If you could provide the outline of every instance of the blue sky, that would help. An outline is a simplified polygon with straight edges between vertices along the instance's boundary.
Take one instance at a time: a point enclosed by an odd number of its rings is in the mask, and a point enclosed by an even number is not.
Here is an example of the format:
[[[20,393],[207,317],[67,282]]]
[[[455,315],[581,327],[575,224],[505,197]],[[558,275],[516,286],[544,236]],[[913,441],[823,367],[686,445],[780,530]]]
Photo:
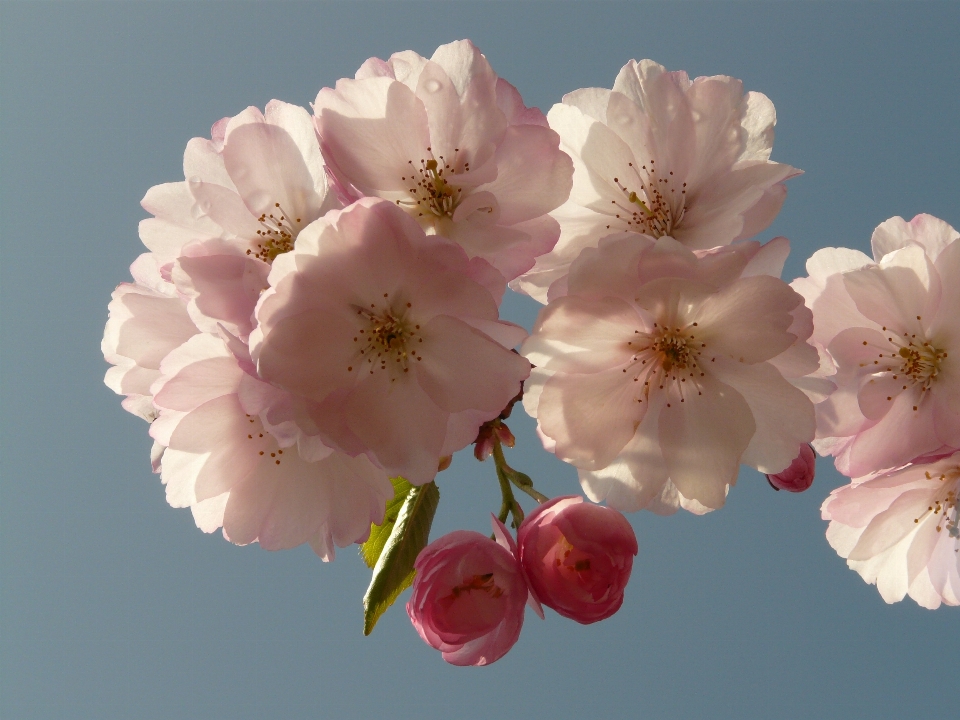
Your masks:
[[[717,718],[955,718],[960,609],[923,610],[908,600],[890,607],[828,548],[818,505],[843,479],[821,458],[814,488],[800,496],[773,492],[759,474],[744,469],[725,509],[704,517],[631,515],[641,548],[622,612],[604,623],[583,627],[549,612],[544,622],[529,613],[519,644],[488,669],[452,669],[419,640],[399,605],[383,618],[371,638],[362,637],[361,600],[369,575],[352,548],[325,566],[306,548],[277,553],[235,546],[197,530],[188,511],[167,508],[159,478],[149,472],[147,430],[101,382],[106,366],[98,349],[110,293],[139,252],[140,197],[153,184],[180,180],[183,147],[221,117],[276,98],[303,105],[370,57],[410,48],[428,56],[441,43],[469,36],[529,103],[546,110],[566,92],[585,86],[609,86],[626,60],[648,58],[695,75],[730,74],[773,99],[779,117],[773,159],[801,168],[778,220],[760,238],[787,235],[794,245],[784,278],[802,275],[804,259],[819,247],[842,245],[867,250],[872,228],[890,216],[931,212],[959,228],[960,3],[824,3],[398,2],[379,3],[0,3],[0,716],[12,718],[560,718],[564,717]],[[442,497],[433,536],[459,527],[482,530],[500,501],[493,467],[463,453],[439,479]],[[518,409],[511,424],[519,442],[508,458],[550,496],[578,492],[575,473],[540,449],[530,420]],[[539,306],[520,297],[504,302],[504,316],[530,327]]]

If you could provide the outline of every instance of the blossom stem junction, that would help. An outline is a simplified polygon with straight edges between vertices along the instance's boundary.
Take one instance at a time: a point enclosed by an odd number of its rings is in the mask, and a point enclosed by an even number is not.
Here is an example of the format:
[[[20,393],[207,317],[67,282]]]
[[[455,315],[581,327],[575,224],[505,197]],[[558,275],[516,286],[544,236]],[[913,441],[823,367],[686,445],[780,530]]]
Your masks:
[[[524,517],[523,511],[513,495],[512,484],[541,504],[550,499],[535,489],[531,478],[525,474],[514,469],[507,463],[504,456],[500,436],[493,434],[493,455],[503,500],[500,512],[501,522],[505,522],[508,514],[513,516],[513,527],[518,528]]]

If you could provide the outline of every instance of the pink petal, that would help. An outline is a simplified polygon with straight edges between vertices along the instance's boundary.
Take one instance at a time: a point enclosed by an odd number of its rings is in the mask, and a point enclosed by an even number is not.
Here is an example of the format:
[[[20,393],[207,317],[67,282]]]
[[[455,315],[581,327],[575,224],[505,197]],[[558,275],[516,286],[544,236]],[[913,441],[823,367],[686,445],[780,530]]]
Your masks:
[[[342,305],[319,309],[310,309],[284,319],[271,327],[259,350],[258,371],[263,378],[306,397],[320,401],[337,388],[352,385],[361,371],[362,359],[357,354],[353,340],[359,329],[354,312],[347,306]]]
[[[623,512],[632,512],[648,507],[656,501],[669,481],[669,473],[665,463],[659,437],[659,420],[664,401],[663,396],[652,398],[654,404],[648,408],[634,435],[611,463],[602,469],[590,471],[580,469],[579,478],[589,498],[596,502],[606,501],[607,505]]]
[[[566,292],[570,294],[596,298],[615,297],[631,300],[635,297],[640,275],[624,270],[637,267],[641,257],[655,242],[653,238],[632,233],[623,233],[602,238],[597,248],[585,248],[570,266]]]
[[[806,395],[791,384],[768,362],[747,366],[737,363],[730,363],[718,372],[718,376],[741,395],[749,407],[755,424],[756,430],[741,458],[741,462],[767,474],[780,472],[789,467],[797,455],[797,448],[813,440],[816,427],[814,407]]]
[[[645,402],[638,402],[639,390],[633,380],[618,367],[610,370],[587,374],[557,374],[546,381],[540,399],[538,410],[538,422],[542,431],[556,442],[556,454],[564,460],[584,469],[594,470],[605,467],[616,457],[634,434],[647,409]]]
[[[196,257],[181,256],[174,267],[173,276],[178,288],[190,301],[191,315],[201,328],[207,332],[216,332],[220,323],[226,324],[229,329],[241,336],[247,336],[254,327],[253,312],[261,293],[267,286],[266,278],[270,267],[259,260],[239,255],[208,255]]]
[[[933,268],[919,247],[904,248],[884,260],[890,263],[885,267],[874,266],[847,273],[843,277],[844,286],[860,312],[875,323],[886,326],[898,334],[923,332],[919,318],[930,311],[931,272]],[[936,299],[939,300],[939,281],[936,285]]]
[[[494,161],[497,165],[497,179],[478,188],[492,193],[497,197],[500,207],[500,224],[510,225],[532,219],[555,209],[568,198],[572,184],[573,166],[569,157],[559,149],[559,136],[552,130],[534,125],[516,125],[508,128],[496,150]]]
[[[524,343],[521,353],[535,366],[562,372],[589,373],[621,366],[630,360],[636,349],[628,343],[635,340],[635,330],[646,330],[635,309],[623,300],[611,297],[596,300],[586,299],[579,296],[567,296],[557,300],[542,311],[534,328],[534,334]]]
[[[529,363],[492,340],[487,336],[456,318],[438,314],[423,327],[423,348],[417,347],[418,359],[414,365],[418,382],[439,408],[452,413],[473,409],[498,413],[520,391],[520,382],[529,375]]]
[[[445,436],[448,413],[440,409],[413,378],[408,376],[393,382],[387,373],[378,371],[364,379],[351,394],[344,409],[347,422],[350,428],[365,445],[370,448],[391,476],[401,475],[414,485],[421,485],[433,479],[437,472],[438,461]]]
[[[914,386],[896,397],[885,415],[874,425],[858,434],[849,449],[844,469],[845,473],[855,477],[864,475],[877,469],[895,467],[940,447],[931,413],[920,407],[919,390]]]
[[[848,556],[848,560],[868,560],[895,545],[907,535],[915,530],[916,526],[913,519],[921,515],[930,496],[929,489],[923,488],[904,492],[892,503],[889,508],[876,516],[869,524]]]
[[[706,299],[694,318],[702,329],[698,335],[705,345],[704,354],[722,353],[742,362],[751,363],[762,362],[774,357],[792,345],[796,338],[787,331],[792,323],[790,311],[802,302],[802,298],[779,279],[763,275],[743,279],[723,289],[715,295]]]
[[[685,497],[699,501],[709,508],[719,508],[725,503],[725,485],[733,485],[736,481],[740,459],[757,429],[749,406],[742,396],[729,386],[707,375],[700,379],[701,389],[699,393],[687,392],[683,399],[673,398],[661,411],[659,423],[659,438],[671,480]]]
[[[315,104],[317,128],[322,140],[324,155],[348,180],[365,194],[375,194],[380,191],[407,192],[412,171],[418,168],[420,159],[426,160],[425,149],[430,146],[427,115],[422,103],[408,87],[387,78],[356,80],[339,80],[335,91],[325,88],[318,94]]]
[[[298,226],[314,220],[323,199],[317,194],[314,182],[297,145],[288,133],[280,127],[264,123],[248,123],[228,130],[223,153],[225,165],[241,196],[254,215],[262,213],[289,213]]]
[[[511,84],[502,78],[497,78],[496,87],[496,103],[505,116],[510,125],[532,125],[544,127],[549,127],[546,118],[537,107],[526,107],[518,90]]]

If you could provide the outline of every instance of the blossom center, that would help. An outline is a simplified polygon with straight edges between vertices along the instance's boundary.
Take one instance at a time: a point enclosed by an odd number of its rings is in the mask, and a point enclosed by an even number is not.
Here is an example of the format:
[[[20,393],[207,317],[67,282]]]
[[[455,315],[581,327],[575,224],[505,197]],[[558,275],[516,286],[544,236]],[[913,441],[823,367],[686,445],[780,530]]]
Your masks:
[[[557,543],[555,561],[555,566],[578,575],[591,571],[591,559],[586,555],[575,548],[562,533]]]
[[[684,335],[667,331],[656,339],[651,346],[652,350],[660,355],[660,362],[664,372],[669,372],[675,367],[680,370],[685,370],[692,361],[693,351]]]
[[[610,201],[619,212],[614,212],[615,217],[625,222],[629,229],[649,235],[656,238],[671,235],[682,220],[685,210],[686,183],[679,184],[674,180],[672,170],[665,176],[658,175],[654,159],[638,168],[632,162],[627,163],[634,177],[614,177],[613,181],[624,195],[624,199]]]
[[[904,331],[901,336],[890,331],[887,327],[883,327],[883,332],[888,333],[887,340],[893,348],[893,352],[881,352],[873,363],[861,362],[860,367],[881,376],[887,375],[893,380],[903,381],[902,390],[907,390],[910,384],[919,385],[921,394],[929,390],[940,374],[942,360],[948,357],[947,351],[938,348],[928,341]],[[892,401],[897,393],[892,393],[886,400]],[[918,411],[920,402],[912,408]]]
[[[923,386],[928,387],[935,380],[939,373],[941,360],[947,356],[946,352],[935,348],[927,342],[917,345],[910,341],[910,345],[899,347],[898,354],[903,360],[901,367],[901,372]]]
[[[701,394],[699,378],[706,376],[700,366],[700,357],[707,344],[696,339],[695,330],[697,322],[685,328],[662,326],[654,322],[654,331],[650,333],[635,332],[635,338],[626,344],[634,353],[632,359],[635,382],[642,382],[642,397],[638,400],[649,399],[651,393],[663,389],[669,385],[676,388],[680,395],[680,402],[685,402],[683,395],[695,389]],[[627,373],[628,369],[624,368],[623,372]]]
[[[357,308],[357,313],[361,320],[360,327],[353,339],[359,351],[347,369],[350,371],[366,369],[370,375],[380,371],[390,372],[392,381],[409,370],[410,362],[413,358],[419,362],[422,358],[414,346],[422,341],[419,324],[413,322],[406,316],[413,304],[407,302],[399,310],[390,305],[379,308],[374,304],[370,304],[369,308]],[[388,299],[389,294],[385,293],[383,298]]]
[[[396,204],[416,212],[418,217],[429,216],[433,218],[451,218],[463,197],[463,190],[450,182],[450,177],[457,174],[457,156],[459,148],[455,149],[455,157],[449,161],[442,155],[432,156],[432,150],[429,146],[426,151],[431,155],[429,159],[421,158],[418,164],[409,159],[410,174],[402,176],[401,180],[410,182],[408,189],[411,197],[408,201],[397,200]],[[461,172],[465,173],[469,172],[469,162],[465,162]]]
[[[261,229],[257,230],[256,248],[246,249],[246,254],[255,257],[268,263],[272,263],[277,256],[293,249],[301,218],[297,218],[293,222],[286,214],[278,203],[273,203],[277,213],[262,213],[258,219]]]
[[[450,601],[458,599],[461,594],[477,591],[488,594],[492,598],[498,598],[502,596],[504,591],[496,583],[492,573],[473,575],[469,580],[452,588],[451,595],[443,599]]]

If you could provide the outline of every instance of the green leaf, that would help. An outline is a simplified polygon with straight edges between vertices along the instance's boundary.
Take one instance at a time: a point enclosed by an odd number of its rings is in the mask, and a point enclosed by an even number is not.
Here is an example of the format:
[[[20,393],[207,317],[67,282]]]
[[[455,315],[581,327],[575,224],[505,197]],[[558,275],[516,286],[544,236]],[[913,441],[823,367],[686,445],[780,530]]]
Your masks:
[[[393,498],[387,502],[383,523],[379,525],[371,524],[371,531],[368,540],[360,545],[360,553],[369,568],[374,568],[394,527],[408,494],[414,488],[402,477],[391,478],[395,493]]]
[[[439,491],[434,481],[419,487],[410,487],[405,493],[405,498],[387,539],[379,552],[370,583],[363,600],[364,612],[364,635],[370,634],[380,617],[396,600],[400,593],[412,584],[415,575],[414,564],[421,550],[427,545],[431,526],[439,501]],[[395,482],[398,496],[402,488]],[[371,557],[375,550],[371,545]],[[385,517],[384,527],[388,524]]]

